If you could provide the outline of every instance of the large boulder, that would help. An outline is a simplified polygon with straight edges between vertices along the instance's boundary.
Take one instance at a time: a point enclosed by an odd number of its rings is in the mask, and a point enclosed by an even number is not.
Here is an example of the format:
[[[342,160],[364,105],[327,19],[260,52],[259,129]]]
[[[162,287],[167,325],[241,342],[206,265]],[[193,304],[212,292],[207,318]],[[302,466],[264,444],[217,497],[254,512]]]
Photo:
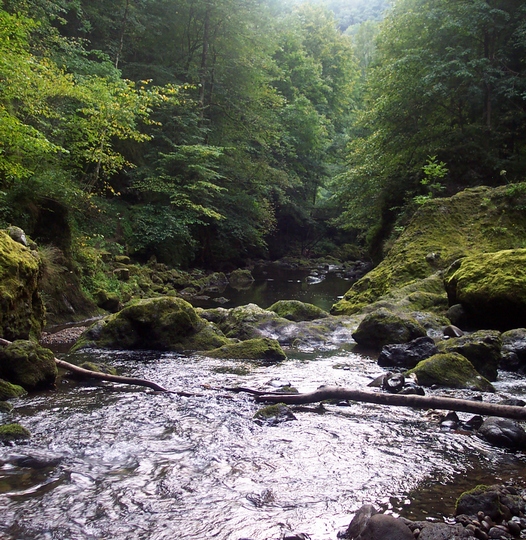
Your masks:
[[[216,358],[252,360],[256,361],[259,360],[269,362],[279,362],[286,359],[286,355],[279,344],[278,340],[267,338],[255,338],[232,344],[227,344],[206,353],[208,356]]]
[[[377,362],[379,366],[386,367],[399,367],[408,369],[414,367],[422,360],[424,360],[438,353],[439,351],[432,338],[424,336],[404,344],[392,344],[384,346],[380,354]]]
[[[418,363],[416,367],[406,373],[409,375],[414,374],[420,385],[430,387],[434,385],[443,386],[453,388],[463,388],[481,391],[495,392],[494,388],[488,380],[481,376],[467,359],[458,353],[440,353]]]
[[[178,351],[191,350],[211,350],[226,344],[229,340],[212,324],[200,317],[193,306],[181,298],[171,297],[160,297],[135,301],[131,303],[117,313],[109,316],[93,325],[80,339],[74,349],[86,346],[93,346],[114,349],[142,349]]]
[[[396,240],[381,263],[352,286],[341,301],[333,306],[332,314],[353,314],[391,292],[412,283],[417,291],[422,280],[449,267],[455,260],[467,255],[513,248],[521,244],[526,236],[526,216],[511,194],[507,185],[495,188],[479,187],[465,190],[449,198],[438,198],[427,202],[418,209],[405,229]]]
[[[251,273],[249,269],[237,269],[232,271],[228,278],[229,283],[231,287],[238,289],[242,289],[250,287],[254,281],[254,278]]]
[[[444,353],[455,352],[459,353],[469,360],[478,372],[486,378],[491,381],[497,380],[497,372],[501,357],[501,350],[502,342],[500,332],[493,330],[481,330],[467,335],[442,341],[438,345],[439,350]]]
[[[414,540],[414,535],[403,521],[387,514],[374,514],[368,521],[360,535],[355,540]]]
[[[38,281],[41,262],[37,252],[30,249],[20,242],[13,240],[6,231],[0,231],[0,337],[13,341],[17,339],[27,339],[31,337],[40,337],[44,322],[44,307],[39,292]]]
[[[302,321],[308,321],[328,317],[329,315],[326,311],[312,304],[303,302],[296,300],[280,300],[269,307],[268,310],[274,312],[279,316],[288,320],[297,322]]]
[[[0,377],[29,391],[53,388],[58,373],[53,352],[29,340],[18,340],[5,347],[0,348]]]
[[[377,350],[381,350],[384,345],[391,344],[407,343],[419,337],[426,336],[426,331],[424,327],[413,318],[405,314],[394,313],[384,308],[381,308],[376,311],[365,316],[355,331],[352,335],[353,339],[360,345]]]
[[[471,324],[475,326],[505,330],[526,326],[526,249],[516,249],[471,255],[458,260],[445,273],[444,279],[450,305],[458,304],[462,305]]]

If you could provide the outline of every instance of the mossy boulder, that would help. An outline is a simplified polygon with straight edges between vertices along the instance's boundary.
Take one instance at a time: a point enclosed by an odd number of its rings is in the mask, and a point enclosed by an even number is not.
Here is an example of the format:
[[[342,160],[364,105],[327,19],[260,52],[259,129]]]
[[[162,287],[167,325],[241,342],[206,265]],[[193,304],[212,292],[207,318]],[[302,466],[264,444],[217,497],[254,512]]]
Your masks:
[[[296,300],[280,300],[269,307],[268,310],[274,312],[279,316],[288,320],[297,322],[302,321],[308,321],[327,317],[330,315],[326,311],[312,304],[303,302]]]
[[[489,392],[494,392],[495,390],[491,383],[477,372],[469,360],[460,354],[454,353],[440,353],[418,363],[416,367],[408,371],[406,375],[414,374],[418,380],[418,384],[429,387],[434,385],[452,388],[459,388],[470,389]]]
[[[426,331],[424,327],[413,318],[406,314],[402,313],[395,313],[385,308],[381,308],[374,312],[367,314],[360,323],[356,330],[352,335],[353,339],[360,345],[377,350],[381,350],[384,345],[393,344],[406,343],[420,337],[426,336]]]
[[[275,426],[283,422],[292,421],[297,419],[290,408],[286,405],[282,403],[270,405],[260,408],[254,415],[254,421],[260,425]]]
[[[75,346],[74,350],[87,346],[93,346],[114,349],[142,349],[179,351],[190,350],[207,350],[214,349],[228,342],[224,335],[213,325],[199,316],[193,306],[181,298],[171,297],[159,297],[134,301],[118,312],[94,324],[80,339]]]
[[[26,394],[26,390],[19,385],[13,384],[2,379],[0,379],[0,401],[4,401],[10,399],[22,396],[22,395]]]
[[[461,257],[474,254],[522,247],[526,236],[526,217],[508,185],[496,188],[480,187],[466,190],[451,197],[431,200],[419,208],[403,232],[396,240],[382,262],[352,286],[341,301],[333,306],[332,314],[353,314],[394,290],[412,283],[418,285],[419,281],[449,267],[453,262]]]
[[[526,369],[526,328],[518,328],[502,333],[502,346],[500,368],[509,371],[519,371],[523,373]]]
[[[8,414],[12,412],[13,408],[14,408],[12,404],[6,401],[0,401],[0,414]]]
[[[484,327],[505,330],[526,326],[526,249],[500,250],[493,253],[482,253],[465,257],[457,261],[447,270],[444,279],[450,305],[458,304],[462,305],[471,324]]]
[[[38,283],[41,261],[37,252],[12,239],[6,231],[0,231],[0,336],[11,341],[18,339],[27,339],[31,336],[36,338],[40,337],[44,322],[45,315],[43,303],[40,295]]]
[[[442,341],[438,343],[438,347],[439,351],[444,353],[455,352],[459,353],[469,360],[478,372],[486,378],[491,381],[497,380],[497,372],[501,357],[501,353],[502,341],[500,332],[493,330],[480,330],[467,335]]]
[[[53,352],[29,340],[18,340],[5,347],[0,348],[0,377],[8,381],[20,386],[29,391],[39,390],[53,388],[58,373]]]
[[[10,424],[0,425],[0,442],[7,444],[18,441],[22,440],[26,440],[31,437],[31,433],[25,428],[19,424],[15,423]]]
[[[231,287],[238,288],[245,288],[249,286],[254,282],[254,278],[250,270],[246,269],[236,269],[230,273],[228,280]]]
[[[255,338],[236,343],[224,345],[221,347],[206,353],[209,356],[215,358],[236,359],[271,362],[279,362],[286,359],[286,355],[277,340],[269,338]]]
[[[228,337],[243,340],[261,337],[264,337],[278,327],[289,324],[289,321],[281,318],[274,311],[265,310],[254,304],[248,304],[227,310],[223,319],[217,323],[222,332]]]

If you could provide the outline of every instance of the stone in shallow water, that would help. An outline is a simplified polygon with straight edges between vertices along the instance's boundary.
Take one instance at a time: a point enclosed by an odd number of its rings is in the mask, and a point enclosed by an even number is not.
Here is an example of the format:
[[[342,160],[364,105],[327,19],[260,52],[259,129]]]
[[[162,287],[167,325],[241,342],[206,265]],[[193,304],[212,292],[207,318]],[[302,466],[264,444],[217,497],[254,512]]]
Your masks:
[[[478,435],[493,445],[514,450],[526,449],[526,432],[519,423],[513,420],[504,418],[491,417],[486,419],[478,431]]]

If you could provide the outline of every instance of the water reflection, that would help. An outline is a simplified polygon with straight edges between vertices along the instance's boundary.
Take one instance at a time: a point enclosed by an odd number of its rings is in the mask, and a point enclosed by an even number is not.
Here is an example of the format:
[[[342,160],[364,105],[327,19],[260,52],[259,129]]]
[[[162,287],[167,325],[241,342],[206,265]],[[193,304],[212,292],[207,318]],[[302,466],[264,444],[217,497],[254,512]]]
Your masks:
[[[246,376],[216,372],[217,368],[234,367],[240,363],[169,354],[92,351],[93,358],[117,366],[121,372],[155,380],[172,389],[196,390],[200,396],[185,398],[170,394],[152,394],[141,389],[64,383],[57,392],[34,396],[19,402],[14,417],[34,433],[28,445],[0,449],[0,529],[6,537],[20,540],[57,538],[80,539],[103,538],[126,539],[279,539],[285,531],[306,532],[315,540],[335,540],[337,531],[347,526],[353,512],[368,501],[400,513],[417,509],[418,501],[407,507],[408,494],[419,485],[451,482],[463,473],[472,479],[484,468],[519,473],[523,458],[493,449],[475,437],[442,432],[424,411],[355,403],[348,406],[325,405],[323,410],[306,407],[295,412],[298,420],[271,427],[256,425],[251,419],[258,407],[249,396],[202,388],[241,385],[256,388],[269,387],[274,379],[285,380],[302,391],[310,391],[322,384],[336,384],[362,389],[380,370],[370,358],[343,351],[294,357],[280,366],[250,367]],[[20,454],[55,460],[39,468],[18,466]],[[345,364],[346,370],[333,368]]]

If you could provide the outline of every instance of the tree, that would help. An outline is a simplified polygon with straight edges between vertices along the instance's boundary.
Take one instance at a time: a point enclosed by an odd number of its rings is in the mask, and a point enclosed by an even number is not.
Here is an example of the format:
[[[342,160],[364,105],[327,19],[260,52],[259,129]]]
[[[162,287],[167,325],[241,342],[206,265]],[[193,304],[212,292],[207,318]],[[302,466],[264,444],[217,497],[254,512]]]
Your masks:
[[[420,0],[403,0],[397,3],[382,25],[378,40],[375,65],[370,72],[364,110],[354,128],[359,135],[350,145],[349,170],[339,178],[340,195],[349,208],[342,220],[348,225],[366,228],[379,224],[382,229],[394,220],[393,207],[402,207],[421,191],[422,168],[430,155],[447,164],[446,194],[479,183],[497,184],[504,179],[520,178],[524,171],[523,153],[525,138],[521,127],[525,119],[524,93],[526,82],[523,59],[526,45],[526,12],[523,2],[508,0],[476,0],[470,3]]]

